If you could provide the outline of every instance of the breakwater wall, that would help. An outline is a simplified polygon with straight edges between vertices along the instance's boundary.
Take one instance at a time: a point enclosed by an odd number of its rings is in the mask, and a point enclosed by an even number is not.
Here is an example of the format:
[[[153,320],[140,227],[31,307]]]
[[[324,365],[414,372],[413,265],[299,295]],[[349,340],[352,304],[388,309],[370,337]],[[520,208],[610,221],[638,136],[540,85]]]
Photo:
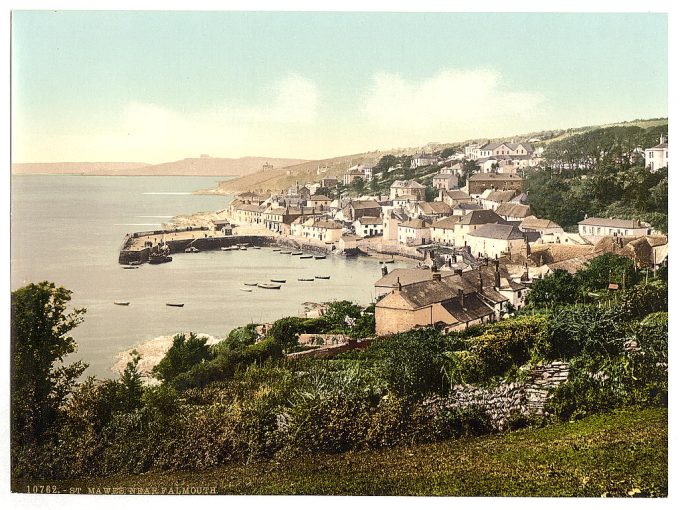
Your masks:
[[[352,350],[366,348],[376,339],[372,338],[366,338],[357,340],[351,339],[346,343],[318,348],[289,354],[287,356],[287,360],[292,360],[304,358],[324,358],[331,357],[338,354]]]
[[[118,262],[122,264],[143,263],[148,262],[151,248],[145,244],[157,245],[162,239],[170,249],[170,253],[183,253],[186,248],[193,247],[201,251],[216,250],[222,247],[230,247],[240,244],[247,244],[251,246],[269,246],[274,244],[274,237],[261,235],[239,235],[231,236],[215,235],[214,231],[204,227],[188,227],[184,228],[138,232],[126,235],[120,248]]]

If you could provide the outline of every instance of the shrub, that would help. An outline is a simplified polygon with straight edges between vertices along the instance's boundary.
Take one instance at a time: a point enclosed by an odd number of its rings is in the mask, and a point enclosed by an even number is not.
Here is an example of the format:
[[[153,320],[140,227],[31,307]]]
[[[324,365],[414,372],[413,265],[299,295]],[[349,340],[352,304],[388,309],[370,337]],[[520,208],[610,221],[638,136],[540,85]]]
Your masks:
[[[171,381],[180,374],[185,372],[197,364],[207,359],[211,359],[210,350],[206,344],[206,337],[199,337],[194,333],[190,333],[188,339],[185,334],[177,334],[173,339],[173,344],[162,359],[152,370],[153,375],[166,382]]]

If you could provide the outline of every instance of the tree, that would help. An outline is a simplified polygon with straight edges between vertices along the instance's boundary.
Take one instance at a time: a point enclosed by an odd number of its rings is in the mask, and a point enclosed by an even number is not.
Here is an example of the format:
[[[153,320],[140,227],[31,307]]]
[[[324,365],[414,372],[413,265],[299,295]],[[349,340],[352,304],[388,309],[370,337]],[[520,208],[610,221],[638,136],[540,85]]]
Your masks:
[[[440,155],[441,159],[446,159],[455,154],[456,148],[454,147],[448,147],[444,149],[443,149]]]
[[[359,177],[355,177],[353,181],[352,182],[352,189],[359,194],[360,194],[364,191],[365,187],[365,183],[363,179]]]
[[[620,288],[633,286],[640,280],[641,276],[636,270],[634,262],[630,258],[607,253],[590,260],[585,268],[576,274],[576,279],[583,292],[596,292],[606,290],[610,283],[618,284]]]
[[[329,198],[333,198],[333,192],[330,188],[326,187],[318,187],[316,191],[315,195],[321,195],[325,196]]]
[[[567,271],[558,269],[545,277],[533,283],[530,291],[527,297],[527,303],[534,308],[553,306],[557,304],[574,304],[579,297],[579,288],[577,283],[574,278]]]
[[[38,284],[30,284],[11,293],[11,428],[13,459],[18,448],[43,442],[59,418],[64,403],[87,366],[80,361],[64,365],[64,358],[77,350],[77,343],[68,333],[81,322],[86,309],[76,309],[70,312],[66,311],[72,292],[62,287],[56,287],[54,283],[44,281]]]
[[[179,334],[174,337],[172,345],[163,358],[151,371],[157,377],[166,382],[170,381],[181,373],[185,372],[197,364],[211,357],[209,349],[206,345],[206,337],[199,337],[194,333],[190,333],[188,340],[185,334]]]
[[[375,168],[376,172],[382,172],[384,173],[388,171],[390,167],[394,167],[399,162],[397,157],[393,155],[389,154],[388,155],[382,156],[378,162]]]

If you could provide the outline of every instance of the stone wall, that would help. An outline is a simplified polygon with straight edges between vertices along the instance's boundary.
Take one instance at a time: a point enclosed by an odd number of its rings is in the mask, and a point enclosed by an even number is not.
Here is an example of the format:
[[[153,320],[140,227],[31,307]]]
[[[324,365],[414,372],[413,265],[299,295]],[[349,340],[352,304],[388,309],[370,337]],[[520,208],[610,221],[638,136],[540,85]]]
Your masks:
[[[504,384],[491,388],[486,388],[473,385],[457,385],[452,388],[450,396],[433,398],[423,403],[428,409],[440,411],[446,409],[451,410],[475,407],[480,409],[488,415],[495,430],[502,430],[507,429],[511,416],[522,416],[528,418],[543,416],[549,390],[558,386],[568,379],[569,367],[568,363],[555,361],[549,364],[536,366],[530,371],[528,379],[524,382],[520,382]]]

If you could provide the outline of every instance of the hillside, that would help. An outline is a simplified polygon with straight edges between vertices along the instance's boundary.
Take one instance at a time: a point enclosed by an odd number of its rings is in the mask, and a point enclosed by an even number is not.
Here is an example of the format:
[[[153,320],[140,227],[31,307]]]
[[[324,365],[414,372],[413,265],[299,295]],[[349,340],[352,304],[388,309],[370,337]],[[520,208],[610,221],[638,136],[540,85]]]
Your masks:
[[[448,147],[463,147],[471,143],[484,141],[488,139],[470,139],[462,141],[443,143],[431,143],[424,146],[405,148],[395,148],[307,162],[283,168],[278,168],[271,171],[254,173],[245,177],[221,183],[217,191],[221,193],[235,192],[249,190],[280,190],[293,184],[297,181],[302,183],[319,181],[322,177],[340,177],[350,167],[357,164],[376,164],[383,155],[392,154],[397,156],[407,154],[411,155],[422,151],[427,152],[438,152]],[[634,126],[645,128],[659,126],[669,123],[667,118],[626,121],[602,125],[585,126],[576,128],[546,130],[495,138],[488,138],[489,142],[497,142],[511,140],[518,142],[540,139],[540,142],[532,142],[536,147],[543,146],[572,136],[607,127],[630,127]],[[321,173],[317,173],[317,168],[328,166],[328,171]]]
[[[241,176],[260,171],[266,162],[278,168],[301,163],[307,160],[297,159],[259,157],[226,158],[202,157],[200,158],[187,158],[177,161],[151,165],[146,163],[127,163],[76,162],[54,163],[21,163],[12,165],[12,174],[70,174],[93,175],[125,175],[148,176],[160,175],[181,176],[225,176],[232,175]]]
[[[297,494],[344,495],[499,496],[664,497],[668,494],[667,449],[667,410],[653,409],[616,411],[574,422],[478,438],[450,440],[439,443],[333,455],[325,454],[302,456],[285,461],[276,460],[229,465],[196,473],[188,472],[154,473],[57,482],[49,481],[61,491],[78,486],[85,495],[90,487],[118,487],[142,492],[170,488],[176,491],[189,486],[214,486],[217,494]],[[25,491],[26,484],[15,480],[13,490]]]

